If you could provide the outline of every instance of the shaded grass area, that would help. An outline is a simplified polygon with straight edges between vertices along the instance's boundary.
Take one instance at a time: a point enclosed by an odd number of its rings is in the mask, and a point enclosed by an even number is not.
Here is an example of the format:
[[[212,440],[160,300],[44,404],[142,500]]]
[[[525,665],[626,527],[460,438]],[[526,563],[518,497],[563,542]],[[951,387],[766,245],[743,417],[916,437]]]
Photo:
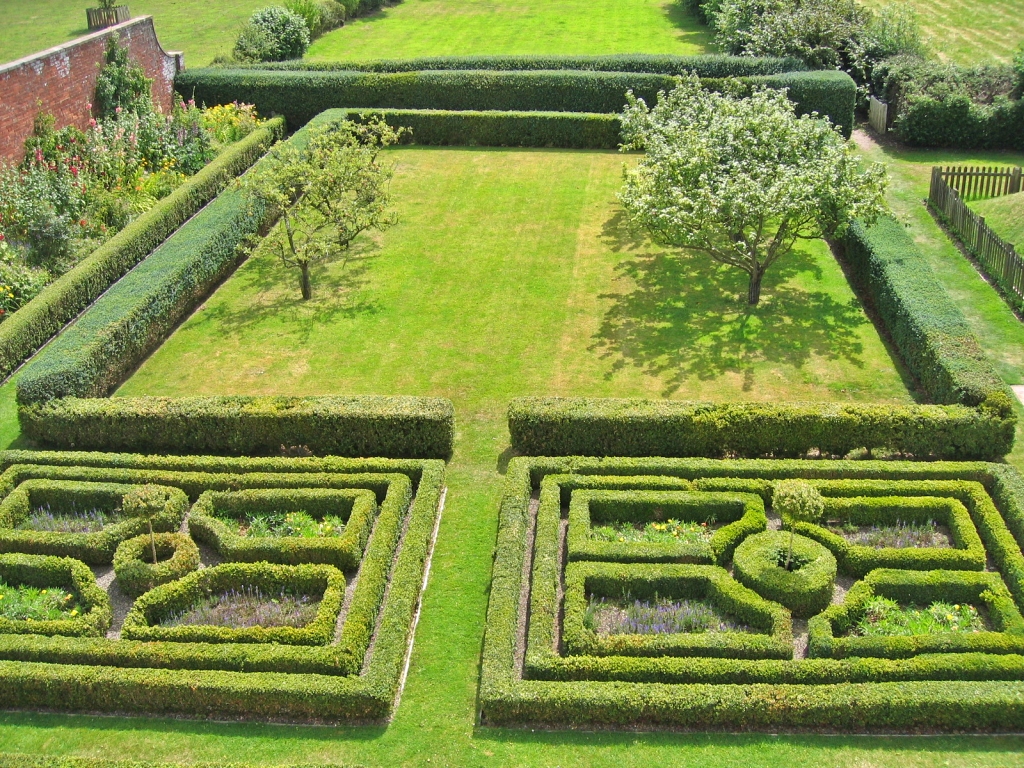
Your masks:
[[[1013,313],[995,289],[987,283],[938,226],[924,203],[928,193],[932,166],[940,165],[1012,166],[1024,164],[1024,155],[1005,152],[935,150],[910,149],[893,144],[880,144],[864,130],[855,131],[855,140],[866,159],[885,163],[890,176],[889,200],[897,217],[907,225],[928,260],[940,282],[963,312],[985,351],[1004,380],[1011,385],[1024,383],[1024,325]],[[1018,428],[1014,451],[1007,459],[1019,469],[1024,469],[1024,409],[1018,403]]]
[[[133,17],[152,14],[159,41],[165,50],[183,51],[188,67],[206,66],[215,56],[229,54],[240,29],[252,12],[271,3],[267,0],[219,0],[215,4],[195,0],[128,0],[128,4]],[[93,0],[3,0],[0,7],[3,11],[3,30],[0,34],[0,62],[7,62],[62,43],[88,33],[85,8],[99,5]]]
[[[1008,242],[1016,246],[1018,253],[1024,252],[1024,193],[1017,194],[973,202],[969,204],[974,211],[985,218],[988,225],[998,235]]]
[[[1016,49],[1024,40],[1024,18],[1019,0],[908,0],[916,8],[926,42],[939,59],[968,65],[979,63],[1010,62]],[[879,6],[886,4],[887,0],[865,0],[868,4]]]
[[[641,52],[650,53],[694,54],[704,52],[710,44],[710,34],[675,0],[552,0],[543,3],[524,0],[404,0],[370,16],[353,21],[314,42],[306,57],[317,60],[358,60],[446,55],[497,54],[601,54]]]

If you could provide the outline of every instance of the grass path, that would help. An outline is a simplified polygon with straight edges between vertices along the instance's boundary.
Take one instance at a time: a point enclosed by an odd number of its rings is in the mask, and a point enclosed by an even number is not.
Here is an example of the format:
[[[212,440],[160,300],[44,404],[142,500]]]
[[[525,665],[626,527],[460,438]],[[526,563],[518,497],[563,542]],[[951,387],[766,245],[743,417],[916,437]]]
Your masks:
[[[1003,239],[1017,246],[1018,253],[1024,252],[1024,192],[975,202],[969,204],[975,212],[986,218],[986,223]]]
[[[314,42],[306,57],[315,60],[352,60],[445,55],[498,54],[596,54],[643,52],[650,53],[696,54],[704,52],[710,43],[710,34],[674,0],[556,0],[540,3],[529,0],[405,0],[371,16],[356,20]]]

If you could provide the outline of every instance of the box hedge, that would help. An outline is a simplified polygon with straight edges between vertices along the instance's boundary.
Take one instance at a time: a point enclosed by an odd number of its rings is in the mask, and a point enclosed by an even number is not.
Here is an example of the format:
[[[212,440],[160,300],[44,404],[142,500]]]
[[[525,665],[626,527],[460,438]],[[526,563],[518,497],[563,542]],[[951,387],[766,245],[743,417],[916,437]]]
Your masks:
[[[284,120],[277,118],[269,121],[251,134],[226,150],[217,158],[146,212],[142,214],[72,269],[53,282],[28,303],[6,318],[0,328],[0,377],[6,377],[118,280],[142,260],[267,151],[272,143],[283,135]]]
[[[26,586],[45,589],[52,587],[62,588],[72,595],[82,609],[81,614],[73,617],[49,620],[20,620],[0,616],[0,636],[10,634],[56,635],[77,637],[92,636],[103,636],[109,628],[112,620],[112,612],[109,599],[105,591],[99,587],[92,572],[85,564],[72,558],[21,554],[0,554],[0,581],[11,587]]]
[[[449,458],[454,444],[454,407],[448,399],[433,398],[369,396],[350,397],[214,396],[189,398],[144,397],[131,398],[75,397],[39,401],[20,408],[19,415],[23,434],[44,445],[75,449],[163,453],[261,455],[278,453],[284,448],[301,445],[313,453],[355,457],[376,456],[403,458]],[[46,362],[53,376],[40,369],[36,382],[69,380],[77,371],[73,360]]]
[[[121,542],[115,551],[113,564],[116,580],[122,591],[131,596],[138,596],[157,586],[176,580],[200,568],[200,552],[194,541],[187,535],[180,533],[159,533],[152,536],[146,534]],[[152,562],[152,551],[155,546],[157,562]]]
[[[802,536],[772,530],[750,536],[739,545],[734,553],[733,572],[737,581],[763,597],[781,604],[790,609],[795,617],[806,618],[823,610],[831,603],[838,567],[834,555],[814,540]],[[782,566],[783,559],[788,557],[791,548],[793,559],[800,567],[789,570]]]
[[[671,74],[558,69],[519,71],[495,70],[454,70],[379,72],[207,68],[181,71],[174,80],[177,91],[204,103],[223,103],[237,100],[255,104],[260,113],[284,115],[292,129],[303,125],[322,111],[334,108],[386,108],[451,110],[546,111],[620,114],[629,90],[653,104],[659,92],[673,89],[676,80]],[[816,71],[750,76],[742,79],[748,87],[788,88],[800,114],[816,112],[829,118],[848,135],[852,129],[856,90],[855,82],[842,72]],[[708,81],[709,88],[722,88],[722,77]]]
[[[1012,448],[1015,422],[1008,416],[958,405],[913,405],[907,406],[824,403],[715,403],[653,400],[520,397],[512,401],[507,415],[512,446],[518,453],[530,455],[682,456],[802,456],[815,449],[823,454],[843,456],[858,449],[887,450],[923,458],[987,459],[1004,456]]]
[[[72,557],[92,565],[111,564],[119,543],[148,531],[146,519],[123,519],[112,523],[95,532],[70,532],[24,529],[18,527],[34,509],[44,506],[57,513],[73,511],[76,507],[90,507],[112,512],[120,507],[122,497],[139,484],[70,481],[39,479],[28,479],[13,489],[0,503],[0,552],[18,552],[30,554]],[[170,495],[164,510],[152,519],[155,532],[177,531],[189,508],[188,496],[176,488],[167,488]]]

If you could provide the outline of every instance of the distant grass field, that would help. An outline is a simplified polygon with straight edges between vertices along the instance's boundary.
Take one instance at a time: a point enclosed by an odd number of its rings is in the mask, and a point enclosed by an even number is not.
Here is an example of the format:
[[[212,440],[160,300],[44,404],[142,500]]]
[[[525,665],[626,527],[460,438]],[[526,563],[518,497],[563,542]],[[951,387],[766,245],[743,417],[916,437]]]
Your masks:
[[[1000,237],[1016,246],[1019,253],[1024,253],[1024,192],[1017,194],[973,202],[969,206],[980,215],[985,217],[987,223]]]
[[[315,41],[306,56],[315,60],[357,60],[463,54],[601,54],[630,52],[692,54],[704,52],[710,44],[710,34],[675,0],[549,0],[541,3],[528,0],[405,0],[369,17],[357,19]]]
[[[963,64],[988,63],[993,61],[1009,62],[1024,39],[1024,6],[1019,0],[908,0],[917,10],[926,41],[938,58]],[[878,6],[885,4],[891,0],[863,0],[868,4]]]
[[[125,0],[134,16],[153,15],[157,35],[164,49],[184,51],[187,67],[206,66],[216,56],[230,53],[238,31],[254,10],[272,4],[272,0],[219,0],[215,4],[196,0]],[[0,0],[3,22],[0,28],[0,64],[62,43],[87,33],[85,7],[99,5],[93,0]]]

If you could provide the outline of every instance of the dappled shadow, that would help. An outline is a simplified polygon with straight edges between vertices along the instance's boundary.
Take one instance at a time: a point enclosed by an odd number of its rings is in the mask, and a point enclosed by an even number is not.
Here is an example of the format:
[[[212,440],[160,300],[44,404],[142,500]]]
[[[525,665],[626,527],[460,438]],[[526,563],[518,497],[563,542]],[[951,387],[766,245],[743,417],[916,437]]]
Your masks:
[[[663,5],[663,12],[672,25],[679,30],[678,40],[690,44],[703,46],[711,50],[715,48],[709,28],[701,22],[689,8],[682,2],[671,2]]]
[[[380,309],[376,301],[367,297],[363,289],[369,284],[373,264],[382,254],[380,246],[369,238],[363,238],[351,246],[347,257],[329,265],[319,265],[311,268],[313,296],[308,302],[301,299],[298,269],[286,267],[277,259],[265,254],[253,258],[245,269],[235,274],[231,279],[237,281],[237,289],[249,300],[210,302],[212,306],[202,308],[202,318],[211,323],[216,333],[224,337],[235,336],[270,318],[285,323],[287,333],[293,333],[300,342],[305,342],[314,330],[338,319],[376,314]]]
[[[813,256],[798,250],[776,263],[764,278],[761,304],[751,309],[746,303],[747,276],[739,270],[714,264],[706,258],[675,253],[640,250],[644,240],[628,231],[621,210],[607,221],[602,232],[605,244],[614,252],[631,254],[615,268],[619,277],[633,282],[632,290],[600,296],[612,301],[590,347],[612,363],[606,379],[630,365],[664,381],[663,396],[671,396],[690,378],[708,382],[730,372],[743,375],[743,389],[752,389],[755,366],[766,362],[800,368],[813,357],[844,361],[861,368],[863,348],[857,329],[868,322],[855,298],[843,303],[824,291],[808,291],[787,283],[798,273],[809,273],[819,280],[822,273]]]

